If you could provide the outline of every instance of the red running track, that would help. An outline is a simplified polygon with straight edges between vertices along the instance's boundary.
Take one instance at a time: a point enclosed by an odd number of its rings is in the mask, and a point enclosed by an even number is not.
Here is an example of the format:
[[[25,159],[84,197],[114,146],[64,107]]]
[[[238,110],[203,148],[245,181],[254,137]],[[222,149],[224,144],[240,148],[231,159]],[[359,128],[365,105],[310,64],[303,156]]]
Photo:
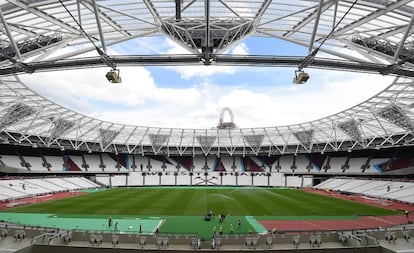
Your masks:
[[[13,201],[0,202],[0,210],[3,210],[15,207],[20,206],[28,205],[43,202],[53,200],[70,197],[71,196],[85,194],[84,192],[59,192],[61,193],[56,193],[44,195],[36,196],[37,197],[32,197],[17,199]]]
[[[370,198],[365,198],[360,196],[346,195],[310,189],[311,190],[305,190],[318,194],[327,195],[334,197],[352,201],[357,201],[364,204],[371,205],[394,210],[406,210],[410,212],[408,218],[404,215],[373,216],[361,216],[356,219],[350,220],[294,220],[290,221],[286,220],[263,220],[259,221],[267,230],[271,230],[275,228],[279,231],[326,231],[349,230],[368,229],[382,227],[387,227],[406,224],[414,220],[414,205],[405,204],[394,201],[386,201]]]
[[[398,225],[406,224],[408,220],[404,215],[393,215],[391,216],[362,216],[357,219],[351,220],[290,220],[292,221],[284,220],[271,220],[259,221],[267,230],[271,230],[275,228],[279,231],[328,231],[349,230],[368,229],[372,228],[387,227],[391,226]]]

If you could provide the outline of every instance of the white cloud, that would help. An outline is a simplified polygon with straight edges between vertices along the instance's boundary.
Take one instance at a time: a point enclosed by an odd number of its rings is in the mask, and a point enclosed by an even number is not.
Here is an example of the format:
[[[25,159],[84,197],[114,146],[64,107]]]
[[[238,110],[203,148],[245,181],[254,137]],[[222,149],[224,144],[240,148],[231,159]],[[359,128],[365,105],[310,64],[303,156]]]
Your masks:
[[[235,123],[240,127],[257,127],[282,125],[305,122],[322,118],[346,109],[367,99],[383,89],[392,82],[392,77],[385,77],[374,75],[316,70],[306,70],[312,75],[307,84],[295,87],[291,84],[272,86],[255,86],[255,75],[252,74],[251,80],[241,80],[244,85],[232,86],[224,86],[205,81],[182,88],[165,88],[155,82],[151,72],[142,67],[121,68],[122,84],[109,84],[105,78],[106,68],[43,73],[22,76],[22,80],[31,88],[59,104],[77,111],[103,120],[121,123],[145,126],[196,128],[209,128],[217,125],[219,115],[222,108],[227,106],[231,108],[235,117]],[[261,68],[258,75],[271,70]]]
[[[242,43],[238,44],[232,51],[232,54],[237,55],[247,55],[249,54],[249,50],[246,44]]]
[[[170,69],[175,71],[179,73],[183,79],[188,79],[196,77],[206,78],[215,74],[232,74],[236,72],[237,68],[233,66],[214,66],[214,62],[212,65],[205,65],[183,66],[179,66],[167,67]],[[188,50],[182,47],[176,43],[170,40],[166,40],[171,47],[166,53],[171,54],[189,54]],[[246,44],[240,43],[231,50],[232,54],[239,55],[247,55],[249,50]]]

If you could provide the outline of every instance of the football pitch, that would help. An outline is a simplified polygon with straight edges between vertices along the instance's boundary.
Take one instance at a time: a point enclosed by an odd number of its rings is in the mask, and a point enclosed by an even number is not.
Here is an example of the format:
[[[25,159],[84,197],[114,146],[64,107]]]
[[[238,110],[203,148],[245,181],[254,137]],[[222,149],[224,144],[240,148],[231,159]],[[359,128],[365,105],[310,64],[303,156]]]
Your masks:
[[[230,226],[234,227],[234,233],[263,232],[263,228],[257,220],[265,220],[351,219],[364,215],[391,215],[399,212],[361,204],[356,202],[343,200],[293,189],[232,187],[143,187],[141,188],[118,188],[89,193],[64,199],[57,200],[11,209],[0,213],[0,219],[12,221],[19,219],[17,223],[33,225],[62,226],[68,222],[67,229],[90,229],[111,231],[114,227],[108,227],[107,222],[109,215],[119,223],[119,230],[125,232],[138,231],[138,227],[142,226],[142,233],[152,233],[156,229],[161,233],[175,233],[198,234],[209,239],[215,226],[218,231],[221,225],[224,233],[229,233]],[[216,215],[212,221],[204,221],[204,215],[211,211]],[[226,216],[224,222],[220,223],[218,217],[219,213]],[[83,228],[87,222],[95,223],[91,228]],[[33,219],[37,224],[30,223]],[[239,220],[242,225],[238,226]]]

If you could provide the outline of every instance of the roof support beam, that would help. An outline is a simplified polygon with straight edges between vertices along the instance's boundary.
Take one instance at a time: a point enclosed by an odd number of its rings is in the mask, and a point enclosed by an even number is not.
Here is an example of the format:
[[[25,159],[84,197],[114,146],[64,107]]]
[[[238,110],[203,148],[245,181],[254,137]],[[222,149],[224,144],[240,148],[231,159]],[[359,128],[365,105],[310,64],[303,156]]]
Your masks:
[[[264,13],[268,8],[272,1],[273,0],[265,0],[263,3],[255,16],[256,21],[255,22],[256,24],[259,23]]]
[[[412,1],[413,0],[400,0],[388,6],[387,8],[373,12],[369,15],[354,22],[348,25],[341,29],[339,29],[335,32],[333,36],[335,37],[336,36],[341,35],[349,31],[354,29],[359,26],[379,17],[387,13],[388,12],[400,7]]]
[[[175,17],[176,21],[180,21],[181,19],[181,0],[175,0],[175,10],[176,14]]]
[[[320,0],[320,2],[318,6],[317,7],[316,11],[313,11],[310,15],[294,26],[292,30],[288,32],[287,32],[282,36],[290,36],[294,33],[302,28],[311,22],[312,20],[317,19],[319,20],[320,14],[329,8],[333,5],[333,1],[329,1],[324,4],[323,5],[323,0]],[[299,13],[307,11],[309,9],[313,9],[317,6],[312,6],[312,8],[309,8],[301,10]]]
[[[130,35],[129,33],[124,31],[124,29],[101,10],[102,9],[101,5],[96,4],[99,18],[101,19],[110,26],[116,31],[120,32],[122,35],[126,36]],[[83,5],[90,10],[91,10],[92,7],[94,12],[95,12],[95,8],[89,5],[91,4],[89,3],[84,2]],[[106,10],[113,11],[113,9],[111,8],[105,8]]]
[[[47,14],[42,11],[38,10],[37,8],[33,8],[22,2],[15,0],[7,0],[10,2],[19,7],[28,11],[34,15],[35,15],[44,19],[60,27],[64,30],[66,30],[74,34],[80,34],[80,31],[67,24],[60,20]]]
[[[338,51],[331,50],[324,47],[322,47],[318,50],[321,52],[324,52],[329,54],[334,55],[343,59],[345,59],[356,62],[360,62],[361,60],[360,58],[354,57],[348,54],[342,53]],[[294,39],[290,37],[283,36],[277,35],[279,34],[274,34],[264,31],[266,30],[261,30],[257,32],[259,32],[266,35],[284,40],[295,44],[300,45],[305,47],[308,46],[305,42]]]
[[[97,0],[92,0],[92,3],[96,20],[97,24],[97,26],[100,38],[102,49],[104,53],[107,53],[106,45],[105,43],[104,34],[102,30],[102,27],[100,21],[100,13],[97,6],[96,1]]]
[[[16,58],[19,59],[21,58],[21,55],[16,43],[11,33],[8,25],[6,21],[2,11],[0,7],[0,19],[3,25],[7,35],[14,50],[16,54]]]
[[[149,12],[150,12],[154,19],[155,24],[160,25],[161,23],[161,19],[158,13],[154,7],[151,1],[147,0],[143,0],[143,1],[147,8]]]
[[[332,24],[332,28],[333,30],[336,25],[337,14],[338,8],[339,0],[334,0],[335,3],[333,17]]]
[[[414,69],[399,67],[395,68],[385,64],[378,64],[366,62],[353,62],[330,59],[314,58],[308,67],[342,70],[370,73],[375,73],[385,75],[389,74],[410,77],[414,77]],[[304,61],[304,57],[288,57],[266,56],[240,56],[214,55],[215,63],[213,64],[231,66],[244,66],[248,65],[253,66],[272,67],[279,66],[283,67],[296,66]],[[167,55],[163,56],[155,55],[145,55],[141,56],[113,56],[111,58],[114,63],[126,66],[159,66],[192,64],[196,65],[200,64],[200,56],[196,55]],[[39,72],[44,71],[50,71],[62,69],[72,69],[90,67],[100,67],[104,65],[100,57],[90,57],[92,58],[72,59],[36,62],[28,63],[27,66],[33,71]],[[0,68],[0,75],[8,75],[18,73],[22,73],[23,70],[15,66]]]
[[[112,8],[110,8],[104,5],[98,5],[100,9],[105,9],[110,11],[121,15],[138,21],[147,24],[154,26],[155,29],[156,27],[157,26],[153,23],[149,21],[138,17],[130,14],[126,12],[122,11]]]
[[[81,7],[80,0],[76,0],[77,12],[78,17],[78,21],[80,25],[81,27],[82,25],[81,11]]]
[[[61,55],[51,58],[52,61],[57,60],[69,58],[88,52],[96,50],[96,48],[92,46],[90,47],[84,48],[76,51]],[[154,31],[148,31],[150,32],[146,32],[134,35],[135,36],[125,37],[121,39],[112,41],[109,43],[107,43],[107,46],[113,45],[119,43],[126,41],[143,36],[154,33]]]
[[[290,13],[286,15],[278,17],[262,23],[257,26],[259,27],[263,27],[268,24],[273,23],[280,20],[294,16],[303,12],[305,12],[311,9],[313,9],[316,7],[312,6],[310,7],[306,7],[308,8],[301,9],[295,12]]]
[[[241,16],[232,8],[222,0],[219,0],[219,2],[229,10],[236,16],[241,19],[243,20],[245,19]]]
[[[404,46],[404,44],[407,38],[410,34],[410,31],[412,26],[414,22],[414,12],[409,23],[406,28],[405,32],[401,40],[395,53],[394,52],[394,56],[393,63],[394,63],[398,61],[399,55],[401,51]]]
[[[205,31],[206,29],[205,36],[205,50],[209,50],[210,48],[210,0],[205,0]],[[205,52],[206,53],[210,51]]]
[[[319,24],[320,17],[324,0],[320,0],[320,2],[317,11],[314,23],[313,31],[311,37],[308,49],[308,54],[311,54],[313,50],[313,47],[315,39]]]

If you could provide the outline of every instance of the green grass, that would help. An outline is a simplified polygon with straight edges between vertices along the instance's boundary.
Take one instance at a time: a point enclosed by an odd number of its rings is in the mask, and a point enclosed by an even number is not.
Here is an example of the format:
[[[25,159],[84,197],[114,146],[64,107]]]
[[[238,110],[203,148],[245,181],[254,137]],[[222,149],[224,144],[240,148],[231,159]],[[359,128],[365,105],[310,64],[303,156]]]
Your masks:
[[[364,205],[356,202],[348,201],[291,189],[253,188],[235,188],[205,187],[201,188],[193,187],[150,187],[148,188],[120,188],[103,191],[27,206],[6,210],[10,212],[39,213],[70,214],[118,215],[171,216],[201,216],[211,210],[217,214],[221,213],[236,216],[339,216],[364,215],[382,215],[395,214],[395,211]]]
[[[120,229],[125,232],[136,232],[139,223],[143,223],[145,232],[154,231],[156,219],[165,221],[159,230],[160,233],[171,234],[177,233],[188,234],[198,234],[202,239],[210,240],[214,226],[218,232],[220,226],[223,225],[224,234],[228,234],[232,223],[236,234],[244,234],[250,231],[263,232],[264,228],[257,220],[316,220],[327,219],[331,220],[358,219],[358,215],[391,215],[399,212],[361,204],[356,202],[343,200],[292,189],[255,188],[239,187],[145,187],[141,188],[119,188],[93,192],[83,195],[5,210],[7,212],[0,212],[0,218],[12,222],[30,225],[40,225],[52,227],[60,227],[68,229],[75,227],[90,230],[102,230],[112,231],[113,229],[107,226],[107,220],[110,216],[119,221]],[[211,221],[204,221],[203,216],[211,210],[216,214],[227,214],[224,224],[219,223],[218,215]],[[241,220],[242,227],[238,227],[238,220]],[[28,213],[34,213],[31,217]]]

